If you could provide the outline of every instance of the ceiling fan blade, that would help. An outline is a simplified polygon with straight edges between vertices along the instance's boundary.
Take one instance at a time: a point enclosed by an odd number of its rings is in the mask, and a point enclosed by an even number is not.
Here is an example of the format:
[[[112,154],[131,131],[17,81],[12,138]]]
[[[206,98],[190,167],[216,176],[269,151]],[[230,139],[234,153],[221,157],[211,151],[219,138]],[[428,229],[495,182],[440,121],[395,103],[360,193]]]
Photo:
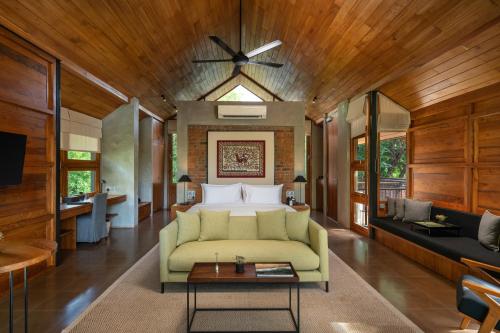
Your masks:
[[[222,48],[229,54],[234,57],[236,54],[236,52],[231,49],[228,45],[219,38],[216,36],[209,36],[210,39],[215,43]]]
[[[210,59],[208,60],[193,60],[192,63],[213,63],[228,62],[232,62],[232,59]]]
[[[239,73],[240,75],[241,67],[241,66],[236,65],[234,68],[231,76],[233,77],[238,75]]]
[[[279,68],[283,66],[283,64],[269,62],[259,61],[249,61],[248,64],[251,64],[262,65],[277,68]]]
[[[251,58],[257,55],[267,51],[278,46],[282,44],[283,43],[279,40],[276,40],[272,42],[262,46],[254,50],[247,53],[246,56],[249,58]]]

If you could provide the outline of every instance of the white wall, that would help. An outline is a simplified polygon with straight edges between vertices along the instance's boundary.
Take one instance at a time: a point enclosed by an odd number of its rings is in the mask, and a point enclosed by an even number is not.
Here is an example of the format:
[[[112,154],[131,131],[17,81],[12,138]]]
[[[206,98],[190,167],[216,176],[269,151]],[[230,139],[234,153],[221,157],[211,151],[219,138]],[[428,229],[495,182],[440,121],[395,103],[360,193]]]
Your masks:
[[[103,119],[103,136],[101,144],[101,177],[107,181],[106,187],[111,189],[111,192],[127,195],[127,201],[116,205],[109,206],[108,212],[120,214],[112,220],[113,227],[133,227],[137,225],[138,215],[138,205],[137,201],[138,187],[138,158],[139,102],[136,98],[132,98],[129,104],[123,105]]]
[[[217,119],[217,105],[222,104],[239,104],[246,105],[254,103],[220,102],[195,101],[188,102],[177,102],[178,112],[177,116],[178,160],[178,175],[187,174],[188,149],[187,145],[188,139],[188,125],[223,125],[290,126],[294,126],[294,160],[295,164],[294,169],[295,175],[304,175],[304,159],[305,147],[304,140],[305,134],[304,130],[305,104],[302,102],[272,102],[258,103],[267,105],[267,119],[263,120],[223,120]],[[178,184],[177,191],[177,197],[182,199],[183,193],[183,187]],[[298,194],[298,185],[296,188],[296,194]]]

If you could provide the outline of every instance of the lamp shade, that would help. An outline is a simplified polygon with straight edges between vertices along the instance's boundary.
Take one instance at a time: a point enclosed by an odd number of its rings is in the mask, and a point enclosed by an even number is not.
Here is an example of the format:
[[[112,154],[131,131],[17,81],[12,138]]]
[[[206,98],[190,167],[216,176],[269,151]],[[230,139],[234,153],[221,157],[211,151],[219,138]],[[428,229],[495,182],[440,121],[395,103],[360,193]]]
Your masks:
[[[180,183],[185,182],[191,182],[191,180],[189,176],[187,175],[183,175],[179,178],[178,182]]]
[[[294,180],[294,183],[305,183],[308,181],[301,175],[297,176]]]

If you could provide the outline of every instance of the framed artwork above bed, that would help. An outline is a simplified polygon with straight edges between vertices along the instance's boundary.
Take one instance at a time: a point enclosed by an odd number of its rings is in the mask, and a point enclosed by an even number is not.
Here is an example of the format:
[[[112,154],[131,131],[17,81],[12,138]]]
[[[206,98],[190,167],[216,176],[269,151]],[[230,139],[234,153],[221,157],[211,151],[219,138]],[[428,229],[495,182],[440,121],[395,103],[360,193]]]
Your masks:
[[[208,183],[213,184],[227,184],[239,182],[243,182],[251,184],[274,184],[274,132],[269,131],[267,132],[222,132],[208,131]]]

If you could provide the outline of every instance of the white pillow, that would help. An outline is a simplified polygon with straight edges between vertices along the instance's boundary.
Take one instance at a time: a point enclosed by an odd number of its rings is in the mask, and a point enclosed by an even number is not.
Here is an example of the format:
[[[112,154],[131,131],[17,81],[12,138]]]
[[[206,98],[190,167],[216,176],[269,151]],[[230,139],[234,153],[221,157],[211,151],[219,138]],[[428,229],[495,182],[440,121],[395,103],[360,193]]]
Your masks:
[[[241,191],[242,183],[235,183],[237,184],[225,185],[201,184],[202,188],[202,203],[205,204],[230,203],[243,203]]]
[[[242,184],[244,203],[261,204],[281,204],[281,201],[283,184],[279,185],[254,185]]]

